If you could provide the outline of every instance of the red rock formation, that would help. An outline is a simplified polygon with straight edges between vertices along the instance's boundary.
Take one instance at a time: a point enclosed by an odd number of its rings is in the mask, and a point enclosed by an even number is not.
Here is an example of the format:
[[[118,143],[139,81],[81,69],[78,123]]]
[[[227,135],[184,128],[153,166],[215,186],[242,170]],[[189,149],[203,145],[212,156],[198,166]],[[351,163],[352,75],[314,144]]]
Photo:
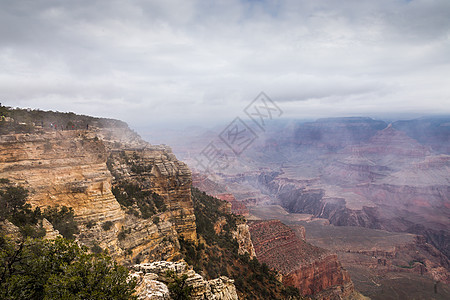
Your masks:
[[[227,202],[231,203],[231,212],[237,215],[249,216],[249,210],[245,205],[245,204],[239,201],[235,198],[233,194],[229,193],[224,193],[216,195],[216,198],[227,201]]]
[[[350,295],[353,290],[353,285],[351,281],[350,276],[342,267],[340,262],[337,259],[336,254],[332,254],[323,257],[319,260],[315,260],[308,264],[303,265],[287,275],[283,277],[283,283],[286,285],[295,286],[299,288],[300,292],[304,295],[314,295],[323,293],[330,289],[335,291],[338,295],[345,296]]]
[[[297,287],[302,295],[313,295],[317,298],[325,299],[329,299],[336,296],[341,297],[349,296],[353,291],[353,284],[347,271],[343,269],[336,255],[324,249],[313,246],[295,235],[294,231],[276,219],[269,221],[254,221],[250,223],[250,229],[252,240],[258,260],[279,271],[283,276],[283,284]]]

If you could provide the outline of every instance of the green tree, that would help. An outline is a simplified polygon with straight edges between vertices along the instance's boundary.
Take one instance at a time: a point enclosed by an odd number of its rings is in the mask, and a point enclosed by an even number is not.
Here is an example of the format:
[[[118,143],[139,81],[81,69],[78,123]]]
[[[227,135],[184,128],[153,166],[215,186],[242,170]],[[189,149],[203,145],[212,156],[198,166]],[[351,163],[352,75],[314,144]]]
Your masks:
[[[4,220],[10,216],[13,216],[25,210],[29,208],[26,205],[26,199],[28,196],[27,190],[22,187],[11,186],[7,186],[7,187],[0,190],[0,220]]]
[[[28,196],[28,191],[24,188],[20,186],[13,186],[8,182],[2,182],[3,185],[0,189],[0,221],[8,220],[19,228],[23,236],[28,236],[37,237],[45,235],[45,230],[41,227],[37,226],[39,220],[42,219],[41,212],[39,208],[32,209],[30,204],[26,203],[26,199]]]
[[[53,241],[29,238],[18,242],[14,242],[0,235],[0,299],[135,299],[134,294],[135,281],[127,281],[128,273],[126,268],[119,265],[110,258],[104,254],[89,254],[86,247],[80,247],[75,242],[60,238]]]
[[[44,210],[43,215],[53,226],[54,228],[58,230],[62,236],[70,240],[74,239],[74,234],[77,234],[79,231],[77,224],[74,218],[74,213],[73,208],[69,208],[65,206],[59,207],[58,205],[53,207],[48,207]]]
[[[177,300],[187,300],[191,299],[192,286],[187,285],[186,281],[188,277],[186,273],[181,276],[177,276],[173,271],[168,271],[167,276],[173,280],[168,286],[169,291],[172,298],[172,299]]]

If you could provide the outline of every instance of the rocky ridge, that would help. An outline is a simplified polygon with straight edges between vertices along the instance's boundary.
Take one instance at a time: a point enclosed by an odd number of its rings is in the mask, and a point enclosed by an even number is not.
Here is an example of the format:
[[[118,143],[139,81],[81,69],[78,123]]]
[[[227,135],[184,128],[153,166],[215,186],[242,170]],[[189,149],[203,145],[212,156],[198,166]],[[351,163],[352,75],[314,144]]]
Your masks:
[[[158,261],[152,263],[133,265],[134,272],[130,275],[138,280],[138,299],[170,299],[169,290],[166,286],[174,281],[174,276],[179,277],[186,276],[186,285],[192,288],[191,299],[196,300],[238,300],[236,289],[232,280],[224,276],[211,280],[206,280],[200,275],[194,271],[184,262],[176,262]]]

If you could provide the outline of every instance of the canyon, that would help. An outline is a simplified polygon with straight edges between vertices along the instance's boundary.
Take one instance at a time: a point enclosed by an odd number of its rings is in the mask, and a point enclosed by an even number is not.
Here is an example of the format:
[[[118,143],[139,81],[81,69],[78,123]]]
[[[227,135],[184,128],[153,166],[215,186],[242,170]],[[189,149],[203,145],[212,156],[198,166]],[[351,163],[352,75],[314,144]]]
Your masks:
[[[4,123],[0,140],[0,176],[26,188],[29,192],[28,202],[34,207],[61,206],[72,207],[80,230],[76,240],[92,249],[99,247],[107,250],[117,261],[129,267],[161,262],[161,267],[182,260],[188,248],[203,254],[201,245],[206,240],[197,233],[220,236],[228,232],[230,219],[224,215],[231,213],[245,217],[236,219],[228,239],[235,239],[238,257],[256,258],[278,274],[283,286],[297,287],[302,295],[325,299],[365,299],[357,290],[374,299],[390,299],[391,293],[408,297],[413,293],[432,299],[445,299],[449,294],[449,183],[448,122],[444,120],[416,121],[413,125],[429,135],[423,138],[418,132],[405,130],[404,123],[387,123],[366,118],[328,119],[296,124],[278,124],[276,128],[267,132],[244,153],[230,162],[230,166],[211,177],[196,170],[192,156],[186,154],[200,146],[186,142],[179,154],[186,162],[179,161],[169,146],[149,144],[123,122],[82,116],[73,130],[56,130],[34,125],[26,127]],[[198,230],[191,185],[223,201],[217,220],[202,220],[213,224],[213,233]],[[182,273],[199,279],[202,292],[218,299],[234,299],[232,278],[204,278],[197,266],[197,273],[184,266]],[[167,280],[137,269],[140,295],[150,295],[149,286],[161,291],[161,299],[167,299]],[[58,233],[46,222],[47,235],[55,237]],[[244,296],[241,279],[235,293]],[[219,275],[208,261],[203,265]],[[205,207],[204,213],[215,211]]]
[[[423,236],[406,233],[392,232],[355,226],[334,226],[324,219],[316,218],[309,214],[291,214],[285,211],[281,206],[269,205],[250,208],[251,218],[257,220],[276,219],[280,220],[295,232],[298,237],[315,246],[329,251],[337,255],[338,260],[350,275],[356,290],[373,299],[396,299],[400,297],[410,298],[412,294],[419,299],[446,299],[450,291],[448,283],[449,277],[447,258],[438,250],[426,241]],[[433,293],[436,284],[439,293]]]
[[[196,273],[193,281],[187,264],[183,262],[181,241],[197,244],[198,240],[191,190],[191,174],[189,168],[175,157],[168,146],[154,146],[144,141],[121,121],[69,115],[73,123],[86,122],[90,125],[80,124],[75,129],[61,130],[32,125],[24,128],[15,123],[3,124],[0,139],[0,177],[4,182],[23,187],[28,191],[27,202],[34,208],[39,207],[42,211],[48,207],[72,207],[79,230],[75,240],[91,249],[106,250],[115,260],[126,266],[151,262],[166,261],[166,265],[180,260],[194,285],[195,299],[238,299],[233,280],[223,277],[207,281]],[[240,228],[234,237],[244,247],[249,247],[248,229]],[[7,220],[0,224],[2,232],[18,237],[18,229]],[[45,218],[42,223],[47,238],[55,238],[60,235]],[[143,289],[152,294],[147,287],[148,280],[139,280],[137,291],[140,299],[155,299],[139,292]],[[42,117],[56,116],[52,113],[39,112]],[[166,285],[167,293],[156,299],[170,299]],[[68,117],[63,114],[56,114],[60,118]],[[158,283],[155,290],[163,285]],[[159,264],[161,271],[164,264]]]
[[[367,230],[371,233],[383,232],[376,241],[389,240],[390,232],[410,238],[408,246],[398,245],[394,257],[405,255],[405,260],[394,264],[407,267],[383,267],[387,276],[410,276],[416,284],[433,288],[433,282],[448,286],[450,232],[450,151],[450,118],[440,117],[388,122],[366,118],[350,118],[333,118],[307,122],[286,121],[276,123],[257,139],[246,151],[230,160],[227,168],[214,170],[213,174],[203,174],[193,159],[201,148],[186,141],[181,145],[174,144],[175,151],[195,171],[199,172],[193,183],[208,189],[211,194],[222,195],[231,203],[240,202],[240,206],[235,212],[242,212],[254,220],[279,219],[290,226],[304,225],[308,237],[309,224],[320,225],[315,232],[323,231],[323,236],[331,228],[337,228],[348,233],[346,240],[350,254],[338,254],[339,259],[352,277],[359,278],[363,269],[374,269],[373,265],[367,265],[355,258],[347,259],[349,255],[369,255],[378,252],[376,244],[371,246],[375,252],[356,242],[352,243],[352,234],[359,235],[355,230]],[[408,284],[389,286],[389,280],[384,280],[383,284],[406,296],[413,290]],[[210,132],[192,139],[206,143],[216,138]],[[367,292],[376,299],[384,299],[373,292],[375,284],[369,282]],[[329,245],[333,239],[316,245],[335,252],[339,250]],[[414,256],[409,251],[413,248],[422,255]],[[443,288],[444,295],[448,295],[448,289]],[[361,281],[355,284],[360,291]],[[317,241],[309,240],[314,246]]]
[[[60,130],[34,125],[23,127],[15,123],[3,124],[0,140],[0,178],[8,179],[13,184],[22,186],[29,191],[28,203],[43,210],[48,207],[61,206],[72,207],[79,230],[75,240],[91,249],[104,249],[118,262],[136,270],[133,276],[138,280],[137,292],[141,299],[168,299],[168,290],[171,280],[163,276],[155,277],[155,272],[161,275],[175,268],[173,264],[183,264],[178,276],[187,275],[193,287],[196,299],[236,299],[245,295],[242,290],[237,290],[232,279],[224,276],[207,280],[182,261],[188,244],[200,249],[204,239],[198,236],[191,189],[192,175],[186,164],[177,159],[170,148],[164,145],[152,145],[144,141],[124,123],[116,120],[100,119],[83,116],[78,121],[74,120],[76,128]],[[258,258],[251,237],[250,228],[244,219],[238,219],[229,237],[235,241],[237,246],[237,257]],[[220,193],[215,196],[222,200],[221,214],[236,213],[247,216],[250,210],[229,193]],[[320,294],[323,289],[327,289],[328,298],[346,296],[340,287],[341,281],[331,282],[337,290],[330,290],[327,285],[320,285],[319,281],[330,281],[325,273],[319,275],[320,279],[308,279],[315,287],[306,291],[309,295]],[[214,222],[215,235],[223,235],[225,226],[229,231],[228,218],[222,217]],[[43,224],[49,238],[54,238],[60,234],[44,219]],[[303,287],[297,282],[284,281],[288,286]],[[275,280],[271,285],[278,284],[277,293],[283,292],[283,286]],[[338,264],[335,257],[331,255],[329,265]],[[351,281],[347,276],[345,282],[353,293]],[[4,223],[1,227],[8,227],[14,233],[14,226]],[[156,264],[151,273],[147,272],[149,264]],[[292,256],[300,255],[304,258],[307,253],[297,253]],[[311,270],[302,270],[303,274],[314,272]]]

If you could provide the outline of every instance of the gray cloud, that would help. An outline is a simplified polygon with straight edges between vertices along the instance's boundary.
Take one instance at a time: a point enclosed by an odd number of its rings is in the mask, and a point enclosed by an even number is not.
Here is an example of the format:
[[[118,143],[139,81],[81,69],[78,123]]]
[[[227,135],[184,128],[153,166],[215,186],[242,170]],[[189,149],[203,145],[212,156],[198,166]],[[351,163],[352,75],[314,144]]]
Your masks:
[[[239,113],[262,90],[283,106],[287,117],[317,117],[338,115],[385,114],[450,113],[450,88],[447,83],[450,72],[450,2],[446,0],[380,1],[296,1],[103,1],[97,0],[69,1],[0,1],[0,100],[7,105],[77,112],[123,119],[133,126],[172,121],[229,120]]]

